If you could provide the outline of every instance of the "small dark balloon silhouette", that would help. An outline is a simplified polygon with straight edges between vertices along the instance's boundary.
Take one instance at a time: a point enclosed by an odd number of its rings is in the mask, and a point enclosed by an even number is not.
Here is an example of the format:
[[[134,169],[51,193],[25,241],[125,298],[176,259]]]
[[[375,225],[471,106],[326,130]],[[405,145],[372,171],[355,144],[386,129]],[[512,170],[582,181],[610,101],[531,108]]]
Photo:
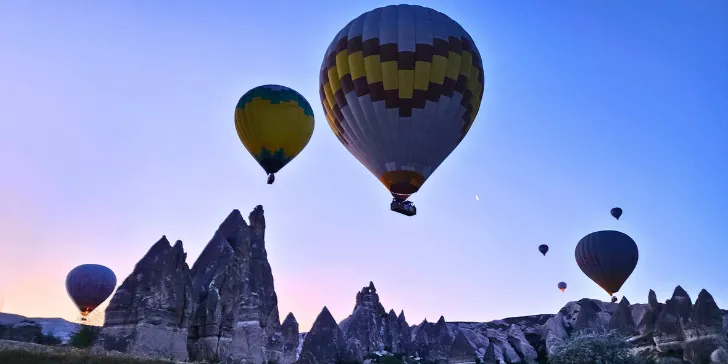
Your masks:
[[[623,212],[623,211],[621,208],[617,207],[611,209],[610,213],[615,219],[619,220]]]
[[[558,287],[563,293],[567,287],[567,284],[564,282],[559,282],[558,285]]]
[[[548,245],[544,244],[541,244],[538,248],[539,251],[545,256],[549,249]]]

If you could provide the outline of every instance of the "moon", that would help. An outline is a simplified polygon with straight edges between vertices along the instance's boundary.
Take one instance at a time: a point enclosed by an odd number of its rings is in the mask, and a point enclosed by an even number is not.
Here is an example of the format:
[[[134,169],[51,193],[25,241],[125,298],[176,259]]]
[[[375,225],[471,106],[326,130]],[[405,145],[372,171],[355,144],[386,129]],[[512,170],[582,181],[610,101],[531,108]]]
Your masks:
[[[479,198],[477,194],[475,197],[475,199],[479,201]]]

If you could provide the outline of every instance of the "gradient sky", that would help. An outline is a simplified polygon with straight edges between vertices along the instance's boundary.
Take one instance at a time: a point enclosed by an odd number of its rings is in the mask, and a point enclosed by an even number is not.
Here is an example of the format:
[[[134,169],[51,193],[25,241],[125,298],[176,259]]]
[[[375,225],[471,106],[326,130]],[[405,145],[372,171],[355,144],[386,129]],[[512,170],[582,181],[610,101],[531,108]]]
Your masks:
[[[640,262],[621,292],[633,302],[645,302],[650,288],[664,301],[679,283],[695,298],[702,287],[708,289],[721,307],[728,308],[728,291],[725,285],[728,226],[728,7],[727,1],[434,1],[418,2],[450,15],[471,34],[482,54],[486,78],[485,102],[468,136],[412,199],[419,208],[412,219],[389,211],[390,194],[339,142],[326,123],[318,94],[318,72],[325,48],[347,21],[387,1],[100,1],[0,0],[0,288],[6,311],[31,316],[59,316],[74,321],[77,312],[64,291],[65,274],[76,265],[94,262],[112,267],[121,282],[160,236],[183,240],[190,267],[227,213],[238,207],[246,217],[255,205],[264,205],[267,224],[266,240],[282,317],[291,310],[306,331],[325,304],[339,321],[351,313],[356,291],[373,280],[387,309],[404,310],[411,324],[444,316],[450,321],[482,321],[520,315],[557,312],[567,301],[588,297],[609,300],[607,294],[581,273],[573,258],[578,239],[597,229],[618,229],[631,235],[639,244]],[[233,110],[240,96],[250,88],[266,83],[284,84],[302,93],[315,109],[316,127],[308,147],[267,186],[264,172],[240,143],[233,125]],[[624,207],[623,220],[615,221],[608,213],[612,206]],[[552,247],[545,259],[536,249],[543,242]],[[562,279],[570,285],[564,294],[555,287]]]

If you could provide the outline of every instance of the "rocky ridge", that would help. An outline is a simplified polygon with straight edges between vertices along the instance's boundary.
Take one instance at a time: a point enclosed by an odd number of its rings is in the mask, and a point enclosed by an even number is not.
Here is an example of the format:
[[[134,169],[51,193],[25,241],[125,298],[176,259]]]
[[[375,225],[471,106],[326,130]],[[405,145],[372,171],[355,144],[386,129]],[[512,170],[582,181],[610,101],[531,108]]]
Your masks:
[[[250,214],[247,223],[238,210],[233,210],[221,224],[190,270],[187,264],[182,242],[178,241],[172,246],[164,236],[150,249],[114,294],[106,311],[106,321],[95,347],[180,361],[208,361],[232,364],[274,362],[284,364],[294,362],[299,344],[298,329],[294,316],[290,313],[285,325],[281,326],[271,267],[268,262],[265,246],[265,220],[262,206],[257,206]]]
[[[95,347],[179,361],[204,361],[231,364],[253,363],[304,364],[310,363],[371,362],[378,355],[395,355],[405,362],[454,363],[533,363],[541,361],[561,343],[579,329],[612,329],[629,336],[642,355],[656,357],[669,356],[680,357],[694,364],[710,363],[711,357],[726,356],[726,330],[728,315],[720,309],[707,291],[701,291],[694,303],[679,285],[670,299],[661,304],[651,290],[646,304],[631,304],[625,297],[618,303],[586,299],[567,303],[556,315],[538,315],[509,318],[487,322],[447,322],[443,316],[434,323],[426,321],[410,326],[403,311],[398,314],[385,308],[372,281],[356,293],[353,313],[338,323],[325,306],[308,333],[300,333],[295,317],[290,312],[281,325],[272,273],[265,247],[265,220],[262,206],[258,206],[249,214],[248,223],[236,209],[223,221],[191,269],[187,264],[182,242],[170,243],[164,236],[152,246],[115,293],[106,311],[106,321]]]

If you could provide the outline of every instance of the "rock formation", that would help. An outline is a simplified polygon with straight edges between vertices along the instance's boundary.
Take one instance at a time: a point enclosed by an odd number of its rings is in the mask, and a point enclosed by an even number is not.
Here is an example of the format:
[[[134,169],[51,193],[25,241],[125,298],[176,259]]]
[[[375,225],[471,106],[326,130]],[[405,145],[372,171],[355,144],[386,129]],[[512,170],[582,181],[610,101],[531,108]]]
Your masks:
[[[281,326],[281,330],[283,341],[283,363],[292,363],[296,361],[297,357],[297,351],[299,344],[299,326],[293,314],[294,313],[289,313]]]
[[[121,285],[113,296],[106,310],[105,323],[96,345],[105,349],[183,361],[189,359],[186,344],[188,332],[188,321],[193,309],[193,290],[189,270],[181,241],[177,241],[172,247],[164,235],[136,265],[133,271]]]
[[[340,322],[340,326],[350,354],[358,360],[363,360],[363,354],[384,350],[398,354],[409,354],[412,347],[412,339],[409,326],[402,311],[399,316],[392,309],[387,313],[380,301],[373,282],[370,282],[368,286],[363,287],[356,295],[354,310],[350,316]]]
[[[42,328],[39,323],[29,320],[23,320],[13,324],[0,324],[0,340],[7,340],[27,342],[38,343],[42,342],[43,336]]]
[[[310,331],[306,334],[297,364],[338,364],[338,362],[347,358],[347,345],[342,332],[326,306],[317,317]]]
[[[274,362],[282,364],[291,364],[296,358],[298,329],[294,319],[286,326],[288,343],[284,338],[280,321],[272,273],[265,248],[265,220],[262,206],[257,206],[249,216],[249,226],[245,221],[239,211],[235,210],[225,219],[190,270],[185,262],[186,255],[179,240],[172,248],[165,237],[155,244],[136,266],[133,272],[118,289],[106,311],[106,321],[97,346],[107,349],[148,355],[154,357],[178,360],[200,360],[219,361],[226,364]]]
[[[262,207],[258,205],[250,215],[247,223],[238,210],[234,210],[221,224],[192,267],[188,268],[180,240],[171,246],[165,237],[154,244],[115,293],[106,311],[106,321],[95,347],[175,360],[217,361],[222,364],[258,364],[274,362],[281,364],[333,364],[350,361],[378,363],[377,357],[394,355],[405,359],[441,363],[540,363],[569,337],[580,330],[611,329],[629,337],[636,351],[655,358],[668,356],[680,357],[693,364],[706,363],[728,356],[726,331],[728,312],[720,310],[709,293],[703,289],[693,305],[689,295],[679,286],[664,304],[659,303],[654,292],[649,291],[647,304],[632,304],[624,297],[619,304],[588,299],[568,303],[555,315],[539,315],[509,318],[482,323],[470,322],[446,322],[443,316],[434,324],[425,320],[410,328],[403,313],[385,309],[372,282],[357,292],[352,314],[338,324],[325,306],[308,333],[299,333],[298,323],[291,312],[281,325],[272,272],[265,247],[265,220]],[[0,327],[0,338],[9,334]],[[37,335],[36,327],[25,330]]]
[[[225,363],[258,363],[269,360],[283,363],[283,343],[271,270],[267,260],[264,240],[265,222],[262,206],[257,206],[249,216],[250,225],[247,224],[238,210],[233,210],[220,226],[191,269],[192,280],[197,296],[197,306],[190,330],[189,341],[190,356],[194,360],[219,360]]]
[[[623,297],[610,319],[608,326],[610,330],[614,330],[625,336],[631,336],[638,333],[633,317],[629,302],[626,297]]]
[[[726,333],[723,325],[721,312],[710,293],[703,289],[699,294],[691,313],[685,329],[685,342],[683,346],[684,354],[684,359],[695,363],[710,362],[710,357],[713,352],[726,349]]]
[[[454,340],[450,349],[449,358],[449,364],[472,364],[476,363],[477,356],[475,351],[467,338],[463,332],[459,332],[456,336]]]

